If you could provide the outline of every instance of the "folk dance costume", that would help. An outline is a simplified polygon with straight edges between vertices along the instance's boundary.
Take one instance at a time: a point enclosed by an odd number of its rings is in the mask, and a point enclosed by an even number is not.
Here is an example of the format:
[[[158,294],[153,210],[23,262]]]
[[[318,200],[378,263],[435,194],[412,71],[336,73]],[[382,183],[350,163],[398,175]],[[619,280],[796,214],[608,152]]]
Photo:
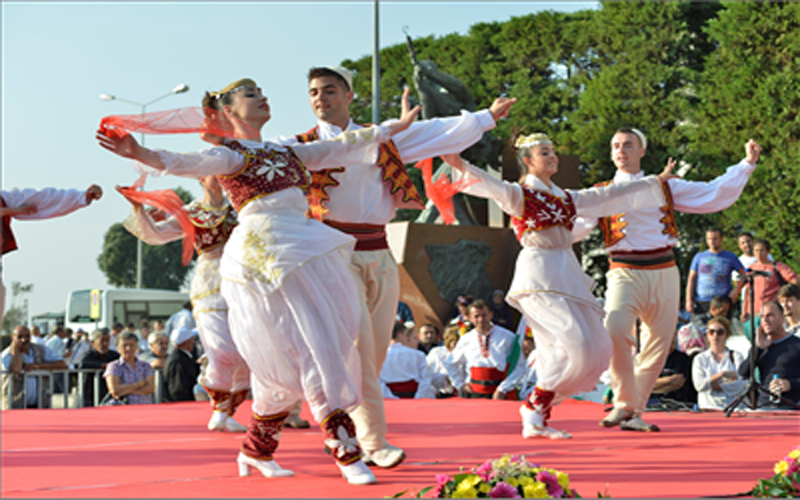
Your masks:
[[[355,239],[306,216],[308,206],[304,192],[310,182],[307,169],[331,168],[342,163],[373,162],[378,144],[389,134],[386,127],[375,127],[340,135],[336,139],[284,148],[276,143],[226,139],[224,145],[195,153],[179,154],[157,151],[168,173],[196,178],[215,174],[239,214],[239,223],[225,246],[220,267],[222,295],[229,307],[228,323],[235,343],[252,371],[253,416],[238,459],[241,475],[248,475],[251,465],[270,477],[294,475],[276,464],[273,459],[285,419],[297,399],[307,400],[314,418],[321,426],[334,459],[352,484],[364,484],[376,480],[362,462],[353,422],[348,415],[361,401],[361,366],[354,342],[358,328],[357,286],[348,267]]]
[[[208,362],[198,381],[208,392],[214,412],[208,424],[209,430],[218,431],[244,432],[248,429],[235,421],[233,416],[250,391],[250,371],[245,361],[239,353],[231,336],[228,324],[228,307],[220,292],[221,283],[220,264],[224,246],[237,223],[236,213],[230,203],[218,208],[205,205],[198,199],[184,207],[186,216],[194,227],[194,247],[198,255],[197,265],[190,289],[193,312]],[[161,245],[184,238],[184,231],[175,216],[156,223],[142,207],[138,206],[123,224],[127,230],[149,245]]]
[[[679,242],[674,212],[699,213],[713,213],[725,209],[737,200],[756,165],[744,161],[728,168],[726,173],[709,182],[692,182],[673,178],[663,185],[666,202],[657,207],[634,209],[620,209],[610,216],[589,212],[575,222],[575,240],[583,239],[599,222],[609,254],[610,268],[607,277],[605,309],[607,313],[605,324],[613,342],[613,353],[610,364],[611,386],[614,393],[614,412],[634,418],[641,416],[656,380],[660,374],[670,350],[680,305],[680,278],[672,248]],[[640,351],[634,360],[631,354],[635,341],[633,332],[637,318],[641,318]],[[618,170],[613,180],[614,184],[644,178],[643,171],[634,175]],[[605,426],[616,425],[620,421],[609,416],[600,423]],[[643,422],[633,430],[659,430]]]
[[[496,391],[506,394],[507,398],[517,399],[515,388],[524,375],[525,369],[523,357],[518,355],[513,366],[509,366],[509,357],[518,339],[515,334],[494,324],[489,333],[485,335],[473,329],[462,336],[450,354],[446,362],[447,372],[453,384],[460,392],[468,384],[475,397],[491,398]]]
[[[447,358],[449,357],[450,352],[445,345],[432,348],[426,357],[427,364],[433,375],[431,383],[437,394],[441,397],[448,397],[452,395],[453,388],[449,380],[446,365]]]
[[[518,256],[514,276],[506,300],[521,312],[535,339],[537,384],[520,410],[523,418],[523,437],[570,438],[570,434],[548,427],[551,408],[571,395],[594,388],[602,372],[607,368],[612,349],[611,342],[602,322],[604,311],[591,291],[595,283],[583,272],[571,246],[573,242],[572,230],[575,217],[581,214],[612,214],[640,207],[656,207],[664,204],[660,180],[651,176],[642,182],[579,190],[563,190],[554,184],[551,188],[532,174],[525,176],[523,185],[496,180],[486,172],[464,162],[466,170],[464,175],[454,169],[454,181],[461,178],[480,180],[463,191],[468,194],[494,200],[512,219],[515,232],[523,248]]]
[[[351,414],[356,423],[359,441],[372,460],[384,467],[391,467],[400,463],[404,457],[403,451],[390,445],[386,439],[387,427],[381,387],[379,380],[397,311],[400,291],[399,270],[386,241],[385,225],[392,221],[398,208],[424,208],[424,204],[403,165],[440,154],[459,152],[477,142],[485,131],[494,128],[495,123],[488,109],[475,113],[463,112],[460,117],[428,120],[414,123],[407,129],[380,146],[377,161],[340,162],[337,168],[314,173],[308,196],[310,216],[355,237],[357,242],[350,266],[357,279],[361,313],[357,346],[362,362],[363,404]],[[339,127],[320,120],[316,127],[295,137],[294,141],[307,142],[335,137],[343,131]],[[346,131],[356,131],[364,128],[351,120]],[[294,139],[287,138],[280,141],[291,144]]]
[[[11,217],[21,220],[41,220],[64,216],[90,204],[87,200],[87,192],[74,189],[62,190],[51,188],[46,188],[41,190],[27,189],[13,189],[9,191],[3,190],[0,199],[0,208],[15,208],[27,205],[32,205],[36,207],[36,211],[29,214],[22,214],[6,215],[2,217],[2,256],[19,248],[11,228]],[[0,260],[0,323],[4,317],[5,299],[5,288],[2,278],[2,260]]]
[[[383,397],[393,399],[403,398],[408,399],[435,398],[435,392],[432,386],[433,373],[428,367],[425,354],[416,349],[412,349],[396,341],[389,346],[386,358],[381,371],[380,380],[383,393]]]

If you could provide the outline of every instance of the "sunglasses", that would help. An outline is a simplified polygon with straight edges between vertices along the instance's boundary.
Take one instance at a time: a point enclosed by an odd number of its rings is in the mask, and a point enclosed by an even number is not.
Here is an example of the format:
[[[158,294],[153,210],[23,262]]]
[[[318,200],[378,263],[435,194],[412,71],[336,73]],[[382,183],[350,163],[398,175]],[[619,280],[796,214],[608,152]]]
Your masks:
[[[717,329],[709,328],[708,330],[707,328],[707,333],[710,334],[718,335],[722,335],[728,333],[723,329]]]

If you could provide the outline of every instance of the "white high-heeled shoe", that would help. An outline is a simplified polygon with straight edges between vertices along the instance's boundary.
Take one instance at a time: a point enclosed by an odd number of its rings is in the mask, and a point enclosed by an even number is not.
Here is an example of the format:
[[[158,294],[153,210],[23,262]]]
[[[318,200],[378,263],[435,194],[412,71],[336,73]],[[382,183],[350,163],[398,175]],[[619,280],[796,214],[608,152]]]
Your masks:
[[[522,419],[522,435],[524,439],[535,437],[542,437],[552,439],[568,439],[572,438],[571,434],[562,430],[557,430],[549,426],[545,423],[542,415],[535,411],[529,409],[524,405],[520,407],[520,412]]]
[[[208,423],[208,429],[211,431],[216,431],[221,432],[225,430],[228,417],[227,411],[214,411]]]
[[[240,452],[237,458],[240,477],[250,476],[250,467],[254,468],[261,472],[266,478],[286,477],[290,477],[294,476],[294,472],[290,470],[281,468],[279,464],[274,460],[257,460],[247,456]]]
[[[235,433],[243,432],[247,432],[247,427],[241,424],[235,420],[232,416],[228,416],[225,421],[224,425],[225,429],[229,432],[237,432]]]
[[[351,464],[344,466],[337,463],[342,473],[343,477],[347,479],[348,483],[354,485],[365,485],[377,483],[377,479],[367,466],[361,459]]]

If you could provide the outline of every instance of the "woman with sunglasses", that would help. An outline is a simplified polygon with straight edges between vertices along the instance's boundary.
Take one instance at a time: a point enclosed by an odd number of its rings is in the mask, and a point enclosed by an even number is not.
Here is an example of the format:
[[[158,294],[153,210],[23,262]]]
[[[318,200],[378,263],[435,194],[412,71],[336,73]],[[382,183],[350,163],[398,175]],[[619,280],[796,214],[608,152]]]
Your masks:
[[[723,410],[735,399],[744,388],[746,382],[737,376],[737,369],[743,360],[743,356],[738,352],[726,348],[726,342],[730,335],[731,329],[730,323],[726,318],[716,317],[707,322],[706,335],[706,342],[708,349],[697,355],[693,361],[693,382],[698,394],[698,409],[708,409]]]

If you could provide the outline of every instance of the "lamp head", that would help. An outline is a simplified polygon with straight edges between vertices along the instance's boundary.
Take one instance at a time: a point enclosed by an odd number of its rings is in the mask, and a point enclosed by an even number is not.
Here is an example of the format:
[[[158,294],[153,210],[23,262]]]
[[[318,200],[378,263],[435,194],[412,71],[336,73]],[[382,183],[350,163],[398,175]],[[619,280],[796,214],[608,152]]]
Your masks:
[[[173,93],[178,94],[184,93],[188,91],[189,90],[189,86],[185,84],[179,84],[179,85],[175,87],[172,91]]]
[[[108,94],[100,94],[100,96],[99,96],[101,100],[108,101],[115,100],[115,96]]]

